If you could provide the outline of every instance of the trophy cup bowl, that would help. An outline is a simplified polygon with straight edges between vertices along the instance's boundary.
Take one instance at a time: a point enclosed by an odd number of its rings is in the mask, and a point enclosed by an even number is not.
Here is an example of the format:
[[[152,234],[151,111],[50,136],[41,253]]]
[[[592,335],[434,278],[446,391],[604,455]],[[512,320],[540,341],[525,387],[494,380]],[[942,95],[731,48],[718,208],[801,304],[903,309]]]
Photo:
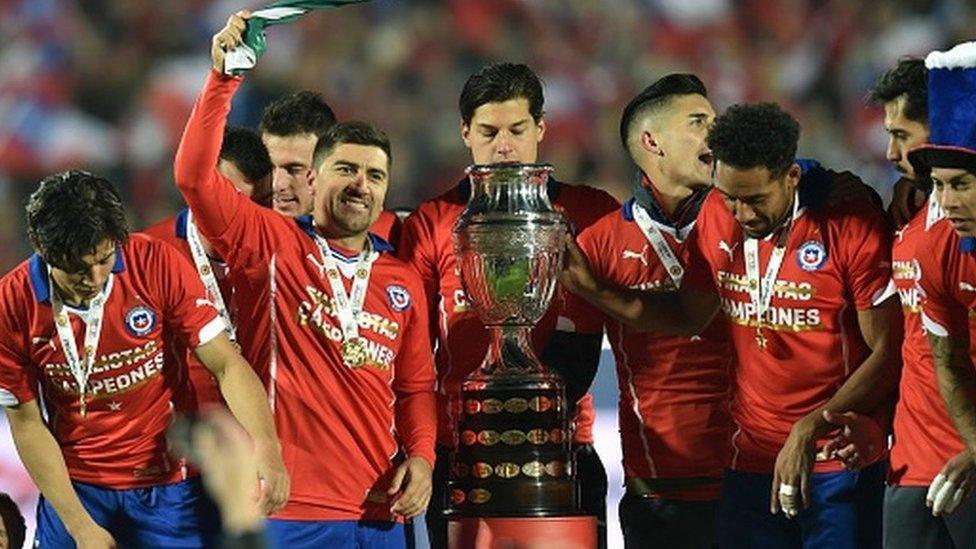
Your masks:
[[[485,362],[462,384],[457,450],[452,454],[447,515],[462,517],[540,517],[578,514],[579,510],[570,432],[566,415],[564,384],[559,375],[546,369],[531,348],[531,328],[549,308],[561,269],[568,223],[552,206],[546,190],[552,167],[547,164],[489,164],[468,167],[472,195],[454,227],[453,238],[456,259],[469,300],[491,335]]]

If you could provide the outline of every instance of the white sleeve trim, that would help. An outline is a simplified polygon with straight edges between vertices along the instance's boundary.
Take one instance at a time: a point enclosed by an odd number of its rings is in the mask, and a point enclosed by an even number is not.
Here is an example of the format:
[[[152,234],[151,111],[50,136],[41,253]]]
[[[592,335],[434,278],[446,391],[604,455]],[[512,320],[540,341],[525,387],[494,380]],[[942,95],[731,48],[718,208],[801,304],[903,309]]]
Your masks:
[[[947,69],[976,68],[976,42],[965,42],[959,44],[947,51],[934,51],[928,54],[925,60],[925,65],[927,69]]]
[[[0,388],[0,406],[15,406],[19,404],[19,401],[15,395],[11,392],[5,389]]]
[[[880,305],[889,298],[897,293],[897,288],[895,284],[893,279],[889,279],[888,285],[883,289],[878,291],[872,301],[872,306],[878,306]]]
[[[198,346],[206,344],[215,338],[227,328],[222,318],[218,316],[206,325],[200,330],[198,339],[199,341]]]
[[[921,318],[925,331],[937,337],[949,337],[948,329],[944,327],[933,320],[922,311]]]

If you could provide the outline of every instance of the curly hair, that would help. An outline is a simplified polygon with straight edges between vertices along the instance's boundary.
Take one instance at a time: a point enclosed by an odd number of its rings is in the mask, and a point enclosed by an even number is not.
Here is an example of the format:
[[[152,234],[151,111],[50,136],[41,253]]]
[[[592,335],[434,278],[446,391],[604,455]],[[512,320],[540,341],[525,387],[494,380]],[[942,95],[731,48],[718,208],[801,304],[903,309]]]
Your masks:
[[[28,236],[33,246],[48,264],[68,272],[79,272],[87,267],[81,257],[94,252],[99,244],[108,239],[121,245],[128,241],[129,227],[121,197],[113,184],[106,179],[81,170],[71,170],[46,177],[30,196],[26,207]]]
[[[904,116],[909,119],[927,125],[928,123],[928,102],[927,71],[922,58],[907,57],[899,60],[897,64],[882,75],[870,92],[869,98],[872,102],[882,104],[890,102],[904,96],[905,100]]]
[[[302,90],[281,97],[269,104],[264,111],[259,126],[260,132],[283,137],[306,133],[320,137],[328,131],[337,121],[336,115],[320,93],[308,90]]]
[[[542,82],[532,69],[525,64],[495,63],[486,66],[468,78],[459,97],[459,109],[463,123],[469,126],[476,109],[484,104],[502,102],[515,99],[526,99],[529,104],[529,112],[537,124],[542,118],[544,103]]]
[[[799,123],[790,115],[774,103],[733,105],[717,118],[708,135],[708,143],[717,161],[739,169],[749,169],[764,166],[774,176],[779,176],[785,173],[794,162],[800,133]]]

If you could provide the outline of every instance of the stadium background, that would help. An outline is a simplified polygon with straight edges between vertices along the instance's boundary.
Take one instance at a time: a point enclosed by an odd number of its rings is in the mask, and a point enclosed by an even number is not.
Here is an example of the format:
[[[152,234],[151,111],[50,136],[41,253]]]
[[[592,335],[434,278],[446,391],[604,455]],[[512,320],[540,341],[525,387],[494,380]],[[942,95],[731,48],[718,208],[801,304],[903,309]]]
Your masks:
[[[887,198],[896,175],[884,160],[883,112],[865,104],[866,93],[879,74],[902,54],[920,55],[968,38],[967,29],[976,28],[976,10],[970,0],[909,0],[852,2],[833,0],[380,0],[371,3],[308,16],[294,24],[269,30],[269,50],[236,96],[230,122],[254,127],[266,102],[285,92],[304,87],[321,91],[341,118],[373,121],[389,132],[395,153],[387,206],[409,208],[453,185],[470,159],[459,138],[457,97],[467,76],[488,61],[506,60],[529,63],[544,79],[548,128],[540,159],[553,163],[559,179],[602,187],[623,200],[632,169],[616,137],[619,113],[631,96],[659,76],[674,71],[694,71],[705,81],[717,110],[740,101],[777,100],[802,123],[801,154],[855,172]],[[210,37],[233,11],[261,5],[235,0],[169,0],[162,2],[83,0],[0,0],[0,271],[7,271],[29,254],[22,215],[26,197],[43,175],[76,166],[108,175],[126,194],[134,228],[141,228],[174,212],[181,204],[172,182],[172,158],[184,124],[207,71]],[[612,479],[608,505],[612,548],[622,545],[615,517],[621,482],[616,424],[616,383],[612,360],[605,350],[595,393],[598,408],[597,447]],[[31,523],[36,492],[19,462],[0,413],[0,490],[12,493]]]

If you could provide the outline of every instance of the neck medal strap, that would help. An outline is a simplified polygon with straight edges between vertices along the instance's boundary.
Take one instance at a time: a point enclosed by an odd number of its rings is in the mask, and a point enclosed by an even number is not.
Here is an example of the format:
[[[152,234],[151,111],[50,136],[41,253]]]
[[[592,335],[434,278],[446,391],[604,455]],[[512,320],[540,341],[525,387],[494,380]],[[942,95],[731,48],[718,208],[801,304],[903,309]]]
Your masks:
[[[364,366],[368,359],[368,351],[365,338],[359,336],[359,317],[364,304],[372,266],[379,254],[372,249],[369,238],[356,266],[350,295],[346,293],[341,274],[332,255],[326,239],[316,234],[315,241],[320,250],[326,275],[333,294],[333,302],[343,335],[343,340],[340,349],[344,363],[347,367],[355,369]]]
[[[650,216],[643,207],[635,202],[633,206],[633,213],[635,221],[663,264],[676,289],[680,288],[685,271],[680,262],[666,241],[661,231],[653,222]]]
[[[204,249],[201,238],[193,218],[192,211],[188,211],[186,232],[187,240],[196,269],[217,309],[218,313],[225,325],[225,331],[232,342],[236,342],[236,330],[220,290],[219,285],[209,259]]]
[[[764,275],[760,280],[759,239],[750,237],[745,237],[743,246],[746,266],[746,277],[748,282],[750,298],[756,315],[756,332],[755,337],[757,344],[764,351],[768,345],[768,341],[763,332],[764,318],[770,306],[772,297],[775,292],[776,283],[785,255],[787,241],[794,221],[797,215],[799,202],[798,195],[794,193],[790,217],[784,224],[779,234]]]
[[[49,267],[49,285],[51,289],[50,296],[57,335],[61,343],[68,366],[78,386],[80,414],[83,419],[87,416],[86,394],[88,381],[94,365],[103,323],[104,307],[112,288],[114,275],[110,274],[106,283],[101,291],[90,301],[88,311],[84,340],[84,357],[80,356],[66,307],[51,279]]]

